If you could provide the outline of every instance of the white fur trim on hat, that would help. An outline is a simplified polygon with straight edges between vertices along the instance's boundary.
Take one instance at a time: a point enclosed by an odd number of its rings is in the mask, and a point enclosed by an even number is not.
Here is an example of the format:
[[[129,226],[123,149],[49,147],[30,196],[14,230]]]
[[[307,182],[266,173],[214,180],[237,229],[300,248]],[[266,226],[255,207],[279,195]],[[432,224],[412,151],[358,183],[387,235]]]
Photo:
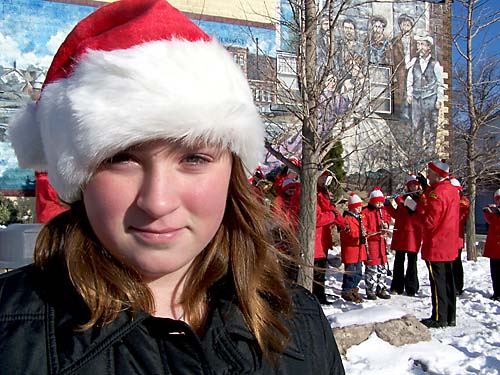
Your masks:
[[[9,134],[21,167],[48,171],[51,183],[64,201],[73,202],[80,198],[80,189],[90,178],[99,164],[116,153],[136,144],[157,139],[181,139],[187,142],[201,140],[225,146],[240,157],[248,171],[254,171],[264,153],[264,126],[254,104],[248,84],[239,66],[234,63],[230,54],[216,41],[203,41],[163,40],[145,43],[128,48],[109,51],[88,50],[80,59],[71,74],[46,85],[37,105],[31,104],[10,123]]]

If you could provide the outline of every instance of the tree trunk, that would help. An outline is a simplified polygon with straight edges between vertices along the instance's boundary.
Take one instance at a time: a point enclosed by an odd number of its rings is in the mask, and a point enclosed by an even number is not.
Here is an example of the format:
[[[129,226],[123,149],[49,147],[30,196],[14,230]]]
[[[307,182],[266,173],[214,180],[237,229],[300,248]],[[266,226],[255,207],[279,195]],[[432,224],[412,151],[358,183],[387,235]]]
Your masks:
[[[316,150],[318,144],[317,127],[317,114],[316,107],[317,95],[315,91],[316,51],[316,2],[312,0],[304,0],[304,24],[305,36],[303,46],[303,50],[298,52],[299,65],[302,70],[303,84],[301,88],[305,114],[302,127],[302,149],[300,210],[299,219],[299,242],[304,262],[312,267],[304,267],[300,268],[298,283],[312,291],[313,279],[313,272],[316,222],[316,200],[317,190],[316,183],[318,176],[318,158]]]
[[[473,183],[469,185],[470,205],[470,209],[468,217],[466,224],[466,242],[467,256],[467,260],[477,261],[476,237],[475,228],[475,221],[476,189],[476,185],[477,184]]]
[[[316,187],[317,171],[309,161],[310,152],[303,150],[301,177],[300,215],[299,226],[299,242],[304,263],[310,266],[301,267],[299,274],[299,284],[311,291],[313,283],[313,271],[315,242],[316,216]]]
[[[466,92],[467,98],[468,114],[470,125],[467,142],[467,158],[468,180],[468,188],[471,202],[469,216],[467,223],[467,260],[477,260],[475,241],[475,208],[476,186],[477,181],[475,159],[476,161],[476,143],[478,127],[477,120],[477,116],[475,104],[473,76],[473,61],[472,36],[473,14],[474,6],[473,2],[469,2],[467,16],[467,48],[466,46],[467,73],[466,80],[467,78]]]

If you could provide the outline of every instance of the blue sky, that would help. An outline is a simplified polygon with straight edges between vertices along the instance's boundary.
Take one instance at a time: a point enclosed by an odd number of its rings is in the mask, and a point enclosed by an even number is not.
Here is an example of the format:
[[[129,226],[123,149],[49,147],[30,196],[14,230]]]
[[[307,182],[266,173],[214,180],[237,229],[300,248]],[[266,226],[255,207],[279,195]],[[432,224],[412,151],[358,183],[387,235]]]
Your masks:
[[[480,56],[485,59],[494,57],[499,58],[500,56],[500,21],[497,22],[480,33],[479,37],[473,41],[473,48],[475,49],[477,56]],[[483,24],[486,20],[487,16],[500,11],[500,0],[482,0],[481,2],[482,6],[477,11],[477,15]],[[455,0],[452,6],[453,8],[453,34],[456,34],[465,21],[466,11],[463,5],[459,1]],[[453,56],[454,63],[461,59],[455,49]]]

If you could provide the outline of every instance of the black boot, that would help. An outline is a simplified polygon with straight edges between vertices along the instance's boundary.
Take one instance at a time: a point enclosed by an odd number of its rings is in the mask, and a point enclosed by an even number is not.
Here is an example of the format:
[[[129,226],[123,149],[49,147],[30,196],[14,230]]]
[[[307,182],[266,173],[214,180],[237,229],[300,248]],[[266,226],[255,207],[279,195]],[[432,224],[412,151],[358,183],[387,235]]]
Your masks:
[[[366,298],[369,300],[376,300],[377,298],[376,294],[374,293],[367,292]]]
[[[385,288],[377,288],[377,294],[376,292],[377,297],[381,298],[382,299],[390,299],[391,297],[391,296],[387,291]]]

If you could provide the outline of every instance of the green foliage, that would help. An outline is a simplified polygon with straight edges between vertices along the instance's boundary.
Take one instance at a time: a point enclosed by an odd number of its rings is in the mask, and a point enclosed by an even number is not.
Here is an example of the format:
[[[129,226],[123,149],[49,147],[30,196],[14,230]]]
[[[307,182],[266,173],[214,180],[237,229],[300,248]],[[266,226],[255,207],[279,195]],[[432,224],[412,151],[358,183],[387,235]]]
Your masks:
[[[325,159],[334,163],[328,168],[335,176],[338,182],[340,183],[344,180],[346,173],[343,168],[344,168],[344,161],[342,157],[343,148],[341,142],[342,141],[337,141],[334,146],[329,152]],[[343,191],[341,186],[336,183],[332,183],[329,188],[332,193],[335,200],[339,199],[342,195]]]
[[[13,202],[0,193],[0,225],[6,225],[11,224],[14,211],[14,206]]]
[[[15,203],[16,211],[16,222],[25,223],[25,224],[30,223],[35,223],[34,217],[35,207],[35,198],[30,198],[22,197],[17,199]]]
[[[33,223],[34,221],[33,215],[34,209],[34,198],[18,198],[15,202],[9,199],[0,193],[0,225],[7,225],[15,223]]]

